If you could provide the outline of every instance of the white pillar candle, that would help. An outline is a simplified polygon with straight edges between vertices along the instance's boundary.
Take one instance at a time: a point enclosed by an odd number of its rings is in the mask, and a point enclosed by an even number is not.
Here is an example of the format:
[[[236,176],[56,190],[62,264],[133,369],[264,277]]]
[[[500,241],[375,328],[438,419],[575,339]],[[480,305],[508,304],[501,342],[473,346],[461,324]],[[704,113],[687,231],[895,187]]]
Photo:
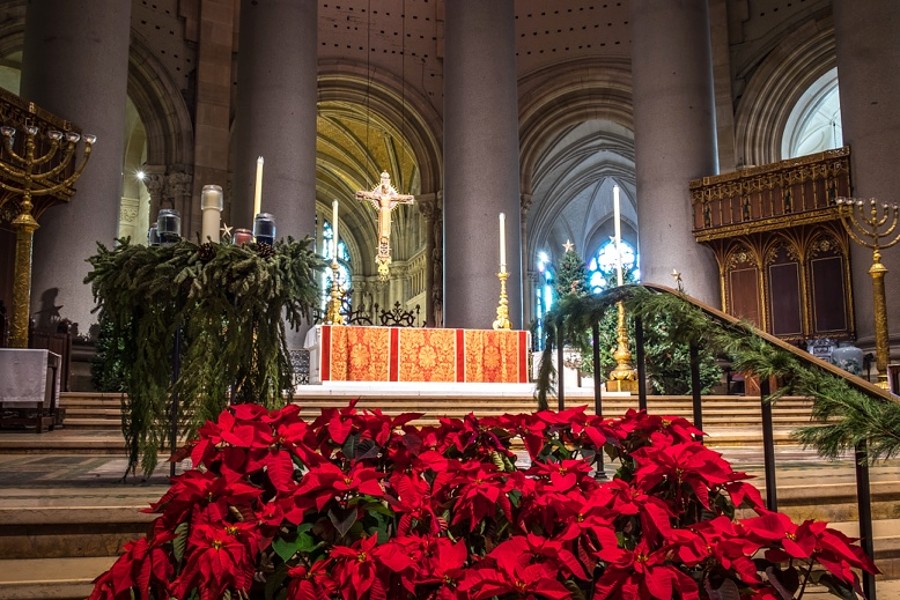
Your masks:
[[[339,204],[339,200],[333,200],[332,207],[332,229],[333,233],[332,244],[332,261],[337,263],[338,253],[339,230],[338,226]]]
[[[506,273],[506,250],[505,227],[505,214],[501,212],[499,215],[499,222],[500,266],[500,273]]]
[[[621,244],[621,223],[620,206],[619,187],[614,185],[613,190],[614,212],[614,237],[616,256],[617,282],[618,286],[622,286],[624,281],[622,269]]]
[[[217,185],[206,185],[202,187],[201,198],[201,208],[202,212],[201,233],[201,242],[205,242],[208,240],[214,243],[220,243],[221,213],[223,209],[223,199],[222,188]]]
[[[263,156],[259,156],[257,160],[256,178],[255,182],[253,215],[251,215],[251,219],[254,219],[256,215],[261,212],[261,204],[262,184],[264,160]]]

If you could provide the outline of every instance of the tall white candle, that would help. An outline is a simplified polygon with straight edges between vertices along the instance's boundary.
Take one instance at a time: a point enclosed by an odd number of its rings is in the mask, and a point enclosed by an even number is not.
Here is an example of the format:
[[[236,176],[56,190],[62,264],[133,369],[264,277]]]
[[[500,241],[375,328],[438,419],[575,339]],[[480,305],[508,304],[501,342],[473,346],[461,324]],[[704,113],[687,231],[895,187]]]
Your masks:
[[[613,190],[614,212],[614,237],[616,256],[617,282],[618,286],[623,286],[622,258],[621,255],[621,223],[620,206],[619,187],[614,185]]]
[[[259,156],[257,160],[256,178],[255,182],[253,214],[250,218],[255,218],[255,216],[261,212],[261,204],[262,184],[264,160],[263,156]]]
[[[506,256],[505,221],[505,214],[501,212],[499,215],[499,231],[500,235],[499,239],[500,249],[500,273],[506,273]]]
[[[339,204],[338,200],[333,200],[332,209],[332,229],[333,233],[332,244],[332,261],[337,263],[338,252],[339,230],[338,226]]]

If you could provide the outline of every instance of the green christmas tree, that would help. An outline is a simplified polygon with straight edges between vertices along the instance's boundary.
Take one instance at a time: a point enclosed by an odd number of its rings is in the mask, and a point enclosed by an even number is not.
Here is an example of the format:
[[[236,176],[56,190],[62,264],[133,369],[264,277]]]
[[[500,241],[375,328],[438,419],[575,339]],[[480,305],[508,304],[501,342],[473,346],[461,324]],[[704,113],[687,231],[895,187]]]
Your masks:
[[[557,298],[561,299],[568,296],[584,296],[590,293],[586,264],[579,254],[575,252],[573,244],[568,239],[564,246],[565,252],[556,270],[557,274],[554,286]]]

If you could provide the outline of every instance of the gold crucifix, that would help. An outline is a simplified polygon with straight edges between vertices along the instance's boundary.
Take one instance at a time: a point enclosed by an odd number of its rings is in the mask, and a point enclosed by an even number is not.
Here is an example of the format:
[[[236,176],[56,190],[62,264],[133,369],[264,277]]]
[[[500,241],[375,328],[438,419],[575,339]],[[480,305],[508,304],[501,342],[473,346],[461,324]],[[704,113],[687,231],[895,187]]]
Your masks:
[[[378,211],[377,229],[378,241],[376,259],[381,280],[387,280],[389,275],[389,266],[391,262],[390,236],[391,230],[391,212],[400,204],[412,204],[414,200],[414,195],[402,195],[393,187],[390,181],[390,176],[385,170],[381,175],[381,182],[371,191],[358,191],[355,195],[356,199],[367,201]]]

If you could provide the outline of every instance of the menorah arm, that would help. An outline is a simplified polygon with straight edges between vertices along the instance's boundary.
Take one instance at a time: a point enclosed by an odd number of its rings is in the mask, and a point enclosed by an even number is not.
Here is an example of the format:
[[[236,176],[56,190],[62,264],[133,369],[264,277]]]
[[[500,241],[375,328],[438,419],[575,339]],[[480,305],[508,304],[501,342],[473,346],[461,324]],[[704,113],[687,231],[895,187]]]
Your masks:
[[[857,244],[874,250],[877,246],[863,238],[860,234],[864,235],[868,235],[867,231],[861,229],[857,223],[850,217],[846,215],[842,215],[842,220],[844,227],[848,234]],[[856,232],[859,227],[860,233]]]
[[[0,162],[0,171],[15,179],[23,179],[25,175],[25,170]]]
[[[39,194],[33,191],[33,195],[44,195],[54,193],[74,183],[82,174],[89,160],[91,152],[91,146],[87,145],[84,149],[84,154],[81,163],[76,168],[74,172],[63,180],[54,185],[41,189]],[[66,159],[65,164],[69,162],[74,153],[70,153]],[[59,170],[54,169],[58,173]]]
[[[58,140],[54,140],[51,142],[51,146],[49,150],[41,156],[35,159],[32,163],[33,166],[36,166],[44,164],[50,161],[56,154],[60,146]]]
[[[66,148],[66,152],[58,164],[49,170],[38,175],[33,175],[33,178],[41,180],[54,178],[67,168],[72,159],[75,154],[75,149],[74,144],[71,144],[69,148]]]
[[[881,237],[888,237],[896,230],[898,223],[898,219],[896,214],[891,224],[881,235]],[[888,246],[893,245],[898,240],[895,240],[888,245]]]
[[[6,183],[0,180],[0,188],[7,191],[19,194],[24,194],[25,190],[22,188],[17,188]]]
[[[10,156],[15,162],[20,163],[27,163],[27,158],[17,153],[14,149],[13,145],[13,141],[11,137],[6,138],[6,150]]]

